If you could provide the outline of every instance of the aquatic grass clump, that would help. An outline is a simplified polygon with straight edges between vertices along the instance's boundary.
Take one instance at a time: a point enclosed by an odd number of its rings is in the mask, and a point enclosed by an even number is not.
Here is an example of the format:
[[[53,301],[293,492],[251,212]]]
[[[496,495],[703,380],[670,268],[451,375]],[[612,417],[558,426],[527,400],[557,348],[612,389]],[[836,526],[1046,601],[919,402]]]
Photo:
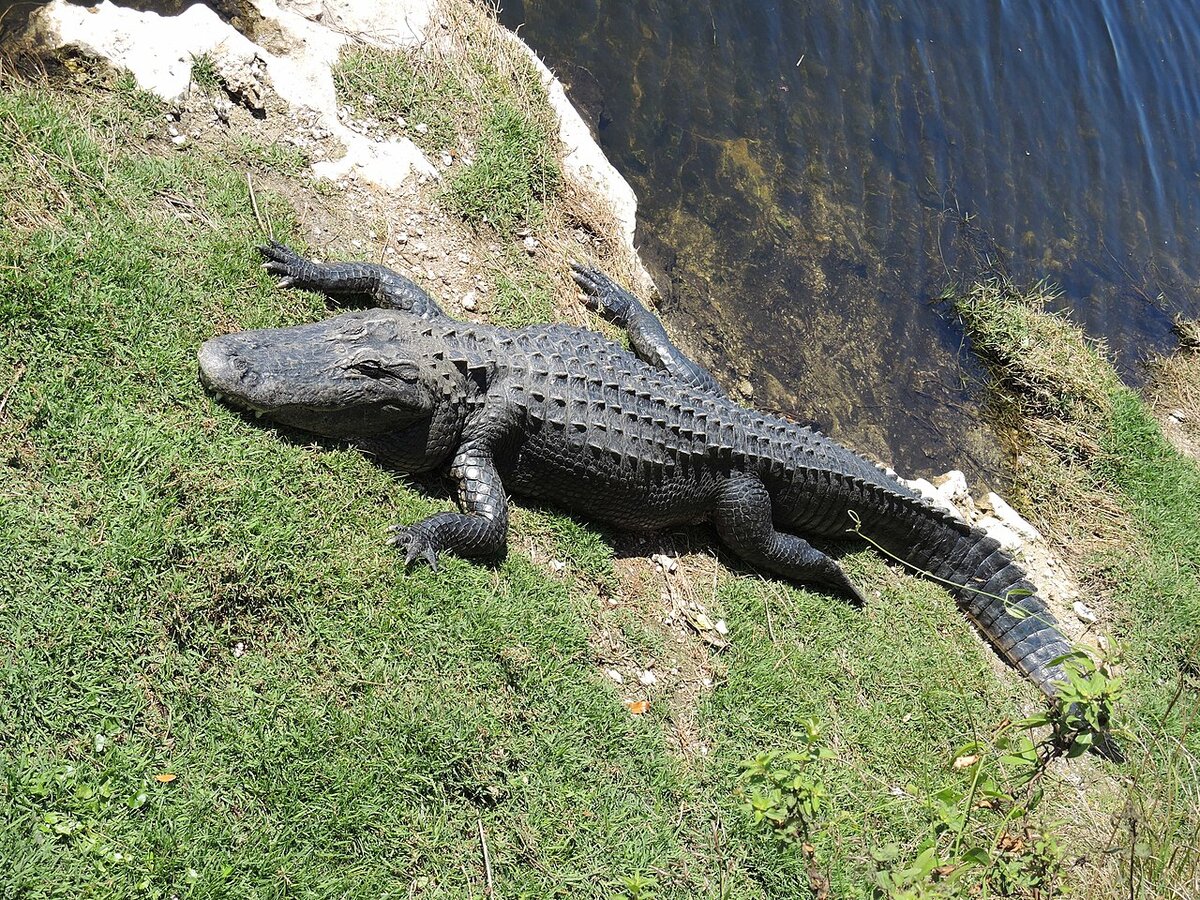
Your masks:
[[[988,364],[999,385],[1017,401],[1025,415],[1063,426],[1054,435],[1064,447],[1070,442],[1085,450],[1095,450],[1095,443],[1087,437],[1093,434],[1097,423],[1109,419],[1112,393],[1120,384],[1115,372],[1106,358],[1104,344],[1090,340],[1079,327],[1064,317],[1046,311],[1060,293],[1044,280],[1025,290],[1007,277],[997,276],[976,283],[954,297],[954,306],[963,321],[973,345]]]

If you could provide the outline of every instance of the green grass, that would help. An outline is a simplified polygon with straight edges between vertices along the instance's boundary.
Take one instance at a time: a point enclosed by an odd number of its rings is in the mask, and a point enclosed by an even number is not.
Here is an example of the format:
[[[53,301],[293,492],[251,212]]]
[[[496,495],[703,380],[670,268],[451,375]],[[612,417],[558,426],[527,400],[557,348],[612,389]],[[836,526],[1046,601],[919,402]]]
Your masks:
[[[547,207],[558,202],[562,176],[556,153],[558,142],[557,121],[536,68],[506,37],[487,12],[456,2],[443,11],[455,21],[445,36],[462,44],[451,52],[428,47],[400,53],[367,46],[351,46],[343,51],[333,71],[339,102],[352,105],[358,117],[376,118],[384,130],[410,137],[419,147],[435,156],[453,150],[459,160],[450,172],[443,200],[469,224],[490,226],[505,235],[520,227],[536,228],[545,221]]]
[[[869,552],[846,558],[852,577],[879,596],[865,609],[748,573],[722,575],[713,604],[730,621],[732,646],[713,665],[723,676],[700,698],[696,726],[709,754],[682,760],[670,750],[675,723],[667,697],[634,718],[595,661],[589,640],[605,606],[596,583],[619,601],[625,639],[638,654],[671,653],[670,642],[621,590],[603,532],[549,511],[517,509],[510,555],[495,570],[448,558],[441,570],[404,573],[383,541],[386,526],[446,507],[353,452],[294,443],[211,402],[195,381],[195,347],[218,330],[307,322],[327,313],[317,297],[273,290],[251,252],[259,236],[241,172],[197,151],[155,157],[135,148],[142,120],[122,117],[119,94],[77,105],[46,89],[8,85],[0,95],[0,199],[11,215],[0,229],[0,397],[10,391],[0,424],[0,851],[14,896],[465,896],[483,894],[482,826],[499,896],[612,896],[634,872],[653,874],[661,898],[803,896],[809,883],[802,862],[748,826],[734,791],[739,761],[765,747],[788,747],[809,715],[820,719],[839,758],[827,765],[833,812],[814,840],[836,897],[865,897],[870,848],[893,841],[912,850],[926,823],[918,802],[902,789],[954,780],[944,763],[954,748],[1035,696],[1029,687],[993,674],[989,655],[940,589],[896,574]],[[523,550],[534,539],[568,563],[562,578],[533,566]],[[189,198],[205,215],[177,217],[160,192]],[[283,237],[291,230],[288,208],[260,193]],[[514,303],[502,316],[531,317]]]
[[[213,59],[209,54],[193,55],[190,73],[192,82],[204,92],[211,95],[219,93],[222,89],[222,84]]]
[[[1141,896],[1181,896],[1200,887],[1200,787],[1194,769],[1200,741],[1192,723],[1200,709],[1200,580],[1200,467],[1170,446],[1145,402],[1121,384],[1101,352],[1066,318],[1044,312],[1045,285],[1025,291],[1002,278],[977,284],[957,299],[972,342],[991,365],[1022,464],[1015,469],[1017,495],[1033,513],[1038,499],[1053,497],[1070,501],[1041,523],[1073,542],[1082,583],[1101,587],[1111,618],[1108,626],[1124,647],[1128,682],[1123,715],[1133,734],[1126,809],[1118,824],[1118,860],[1133,860],[1122,871],[1121,884],[1134,884]]]
[[[398,52],[362,45],[345,48],[333,70],[334,83],[340,103],[352,105],[357,117],[371,117],[379,120],[383,129],[411,137],[423,149],[434,154],[455,147],[459,138],[461,125],[460,110],[472,102],[470,91],[454,71],[423,64],[418,50],[412,53]],[[407,127],[400,129],[398,119],[404,119]],[[419,124],[427,127],[424,133],[416,129]]]
[[[556,193],[561,175],[557,161],[545,139],[543,128],[512,105],[502,102],[493,108],[482,126],[475,161],[452,176],[447,193],[448,204],[470,224],[488,223],[504,234],[520,225],[536,226],[542,223],[544,206]]]

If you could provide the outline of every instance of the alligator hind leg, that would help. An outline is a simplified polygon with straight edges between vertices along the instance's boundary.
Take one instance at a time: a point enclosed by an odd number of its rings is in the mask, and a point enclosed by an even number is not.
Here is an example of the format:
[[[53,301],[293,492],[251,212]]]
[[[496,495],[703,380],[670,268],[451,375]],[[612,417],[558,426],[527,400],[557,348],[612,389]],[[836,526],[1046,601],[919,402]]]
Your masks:
[[[777,531],[772,520],[771,498],[764,484],[756,476],[740,476],[727,481],[720,490],[711,517],[722,542],[744,560],[795,581],[815,583],[847,596],[857,604],[864,604],[865,600],[835,561],[795,535]]]
[[[572,264],[572,277],[584,292],[586,305],[626,331],[635,354],[644,361],[668,372],[692,387],[711,393],[725,395],[714,378],[707,370],[689,358],[671,341],[659,319],[635,297],[602,272],[579,264]]]
[[[314,263],[282,244],[273,240],[257,248],[264,259],[263,269],[280,277],[279,286],[299,288],[323,293],[338,301],[356,301],[406,311],[427,319],[443,316],[441,309],[429,295],[407,278],[381,265],[354,262],[330,264]]]

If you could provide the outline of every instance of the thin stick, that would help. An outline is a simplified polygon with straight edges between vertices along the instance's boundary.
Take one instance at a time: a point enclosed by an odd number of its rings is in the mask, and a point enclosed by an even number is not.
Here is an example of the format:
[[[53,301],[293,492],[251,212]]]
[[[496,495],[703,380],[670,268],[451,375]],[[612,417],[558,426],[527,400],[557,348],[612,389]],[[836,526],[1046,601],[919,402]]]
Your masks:
[[[257,222],[262,232],[269,238],[275,237],[268,229],[265,223],[258,206],[250,172],[247,170],[245,174],[253,211]]]
[[[18,383],[25,373],[27,369],[24,363],[20,363],[17,367],[12,381],[8,389],[0,401],[0,418],[4,418],[4,410],[8,403],[11,396],[15,390]]]
[[[485,868],[486,886],[486,895],[490,897],[494,896],[493,874],[482,819],[477,820],[484,864]]]
[[[770,619],[770,599],[768,599],[766,594],[763,594],[762,603],[762,608],[767,611],[767,635],[770,639],[770,642],[775,643],[775,626]],[[762,578],[762,582],[765,586],[770,588],[770,593],[778,600],[779,594],[775,592],[775,588],[774,584],[767,584],[767,580],[760,575],[758,577]]]

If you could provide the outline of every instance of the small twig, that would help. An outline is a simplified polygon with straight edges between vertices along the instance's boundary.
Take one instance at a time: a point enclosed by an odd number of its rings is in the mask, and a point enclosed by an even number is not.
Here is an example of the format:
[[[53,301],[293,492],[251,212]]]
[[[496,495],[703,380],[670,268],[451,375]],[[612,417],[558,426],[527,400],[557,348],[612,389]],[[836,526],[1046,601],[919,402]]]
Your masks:
[[[384,241],[380,248],[378,262],[381,266],[384,262],[386,252],[391,243],[393,227],[391,217],[386,220],[387,228]]]
[[[764,595],[764,604],[768,634],[769,638],[772,643],[776,643],[776,639],[773,627],[771,612],[771,603],[769,598]],[[775,595],[774,589],[770,592]],[[767,582],[763,579],[764,584]]]
[[[247,170],[245,174],[249,192],[249,195],[255,217],[260,229],[267,237],[272,238],[274,237],[273,233],[268,229],[261,214],[257,201],[250,172]]]
[[[486,885],[486,895],[490,897],[494,897],[494,891],[493,874],[482,819],[477,820],[484,865],[485,869]]]
[[[2,398],[0,398],[0,418],[4,418],[4,412],[11,396],[15,390],[18,383],[25,373],[27,368],[23,362],[17,365],[13,379],[9,387]]]

